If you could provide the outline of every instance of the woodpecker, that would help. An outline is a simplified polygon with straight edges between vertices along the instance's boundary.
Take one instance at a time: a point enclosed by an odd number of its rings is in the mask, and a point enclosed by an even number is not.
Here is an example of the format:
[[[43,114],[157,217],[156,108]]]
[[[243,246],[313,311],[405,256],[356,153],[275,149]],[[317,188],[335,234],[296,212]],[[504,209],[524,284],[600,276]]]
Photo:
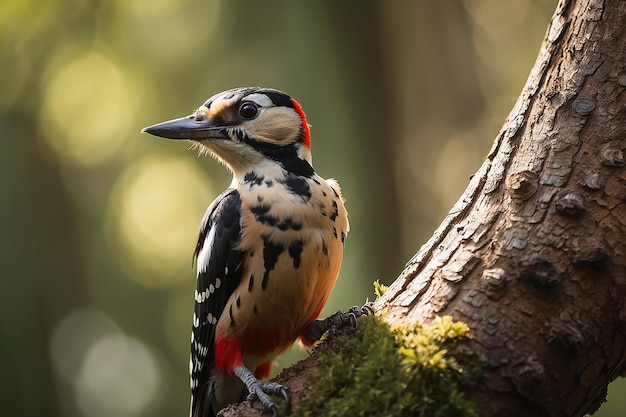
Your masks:
[[[287,390],[279,384],[262,381],[269,376],[271,361],[299,339],[306,347],[316,342],[326,330],[349,323],[354,326],[356,317],[368,312],[356,307],[325,320],[317,319],[329,296],[337,278],[343,258],[343,245],[349,229],[347,214],[339,185],[335,180],[321,178],[312,167],[310,130],[304,111],[298,102],[283,92],[271,88],[249,87],[228,90],[213,96],[190,115],[144,128],[143,132],[166,138],[188,140],[203,153],[213,155],[231,171],[233,178],[229,188],[216,198],[204,214],[194,255],[197,277],[191,344],[190,373],[192,396],[190,413],[191,417],[212,416],[227,405],[245,399],[257,399],[276,416],[276,405],[269,395],[279,395],[289,401]]]

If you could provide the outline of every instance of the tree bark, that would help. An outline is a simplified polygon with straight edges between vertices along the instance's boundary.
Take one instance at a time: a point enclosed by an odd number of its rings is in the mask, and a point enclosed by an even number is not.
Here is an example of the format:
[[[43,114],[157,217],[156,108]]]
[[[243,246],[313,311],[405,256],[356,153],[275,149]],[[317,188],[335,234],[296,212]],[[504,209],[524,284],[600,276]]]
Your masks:
[[[408,264],[403,273],[377,305],[389,309],[388,321],[429,321],[435,315],[450,315],[469,324],[473,339],[470,346],[486,370],[485,385],[471,394],[483,415],[577,416],[595,411],[604,399],[608,383],[624,370],[625,350],[626,300],[626,177],[623,154],[626,136],[626,3],[620,0],[561,1],[551,23],[537,61],[525,87],[486,160],[467,189],[433,237]]]
[[[480,416],[581,416],[595,411],[605,399],[608,383],[626,371],[626,177],[624,154],[626,135],[626,2],[619,0],[562,0],[559,4],[530,77],[484,163],[432,238],[417,253],[375,307],[387,311],[386,320],[392,323],[430,322],[436,315],[450,315],[469,324],[472,338],[466,343],[483,373],[483,382],[466,393],[477,405]],[[297,402],[308,369],[315,366],[315,354],[294,372],[289,371],[278,381],[289,386]],[[248,404],[230,408],[224,416],[251,415]]]

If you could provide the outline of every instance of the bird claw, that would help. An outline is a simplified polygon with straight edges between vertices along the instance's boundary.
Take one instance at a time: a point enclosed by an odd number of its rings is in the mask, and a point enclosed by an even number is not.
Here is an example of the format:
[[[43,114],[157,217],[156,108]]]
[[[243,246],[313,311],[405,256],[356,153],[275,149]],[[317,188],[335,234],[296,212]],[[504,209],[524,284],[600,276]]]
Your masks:
[[[279,395],[283,397],[287,404],[287,408],[290,409],[291,404],[289,395],[287,389],[278,383],[262,381],[258,381],[257,385],[253,382],[249,388],[250,392],[246,399],[251,402],[257,399],[262,403],[266,410],[272,411],[273,417],[278,417],[278,409],[276,404],[270,399],[269,395]]]
[[[362,315],[367,315],[367,316],[375,314],[375,310],[373,307],[373,302],[368,301],[367,303],[366,303],[361,307],[360,308]],[[358,308],[360,307],[355,307]]]
[[[346,327],[355,328],[357,325],[357,315],[352,312],[346,312],[343,310],[338,310],[334,315],[330,317],[332,323],[328,329],[328,333],[330,337],[337,337],[340,333],[342,329]]]
[[[330,337],[336,337],[340,334],[342,329],[346,327],[353,328],[357,328],[357,319],[364,315],[370,315],[374,313],[374,310],[370,301],[361,307],[357,306],[351,307],[348,312],[341,310],[323,320],[319,320],[313,323],[312,324],[311,335],[314,335],[314,340],[318,340],[326,331]]]
[[[280,386],[279,393],[285,399],[287,406],[288,409],[292,408],[291,407],[291,399],[287,390],[287,389],[282,386]]]
[[[255,378],[251,372],[246,368],[242,366],[234,369],[235,374],[243,381],[248,389],[249,393],[245,400],[252,402],[256,399],[262,403],[265,409],[272,412],[273,417],[278,417],[278,409],[276,403],[272,401],[269,395],[281,395],[286,401],[288,411],[291,407],[291,403],[289,394],[286,388],[278,383],[266,381],[261,381]]]

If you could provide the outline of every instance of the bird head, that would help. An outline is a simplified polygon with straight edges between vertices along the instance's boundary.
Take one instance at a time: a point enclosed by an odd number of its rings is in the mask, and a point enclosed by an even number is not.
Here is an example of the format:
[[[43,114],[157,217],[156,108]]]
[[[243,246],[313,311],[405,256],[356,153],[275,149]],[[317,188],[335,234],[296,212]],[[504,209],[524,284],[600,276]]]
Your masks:
[[[277,163],[289,171],[312,172],[311,164],[310,137],[309,126],[301,106],[293,99],[283,92],[271,88],[249,87],[228,90],[215,95],[209,99],[189,116],[168,121],[144,128],[142,132],[169,139],[185,139],[191,141],[203,151],[207,151],[228,166],[235,175],[244,174],[254,169],[260,164]]]

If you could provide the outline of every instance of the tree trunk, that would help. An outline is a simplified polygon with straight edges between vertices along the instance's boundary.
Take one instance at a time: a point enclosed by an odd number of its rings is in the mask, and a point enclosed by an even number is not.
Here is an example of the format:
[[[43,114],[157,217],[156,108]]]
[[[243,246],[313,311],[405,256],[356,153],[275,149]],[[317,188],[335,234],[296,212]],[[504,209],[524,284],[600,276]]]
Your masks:
[[[529,80],[481,169],[431,240],[423,246],[378,305],[389,310],[388,321],[430,321],[434,315],[450,315],[469,324],[473,339],[470,346],[486,369],[486,385],[472,394],[483,415],[579,416],[596,410],[605,398],[607,385],[624,369],[626,333],[626,257],[626,176],[623,153],[626,136],[626,3],[620,0],[594,1],[562,1],[558,7]]]
[[[604,400],[608,383],[626,371],[626,178],[624,152],[626,137],[626,2],[619,0],[562,0],[558,6],[529,79],[482,167],[432,238],[417,253],[375,307],[387,310],[386,320],[392,323],[430,322],[436,315],[449,315],[470,325],[472,338],[467,343],[483,373],[484,382],[467,393],[483,416],[581,416],[595,411]],[[289,386],[296,400],[307,371],[297,371],[297,378],[289,378],[289,372],[279,381]],[[240,406],[228,410],[224,415],[252,415]],[[314,364],[314,356],[300,368]]]

